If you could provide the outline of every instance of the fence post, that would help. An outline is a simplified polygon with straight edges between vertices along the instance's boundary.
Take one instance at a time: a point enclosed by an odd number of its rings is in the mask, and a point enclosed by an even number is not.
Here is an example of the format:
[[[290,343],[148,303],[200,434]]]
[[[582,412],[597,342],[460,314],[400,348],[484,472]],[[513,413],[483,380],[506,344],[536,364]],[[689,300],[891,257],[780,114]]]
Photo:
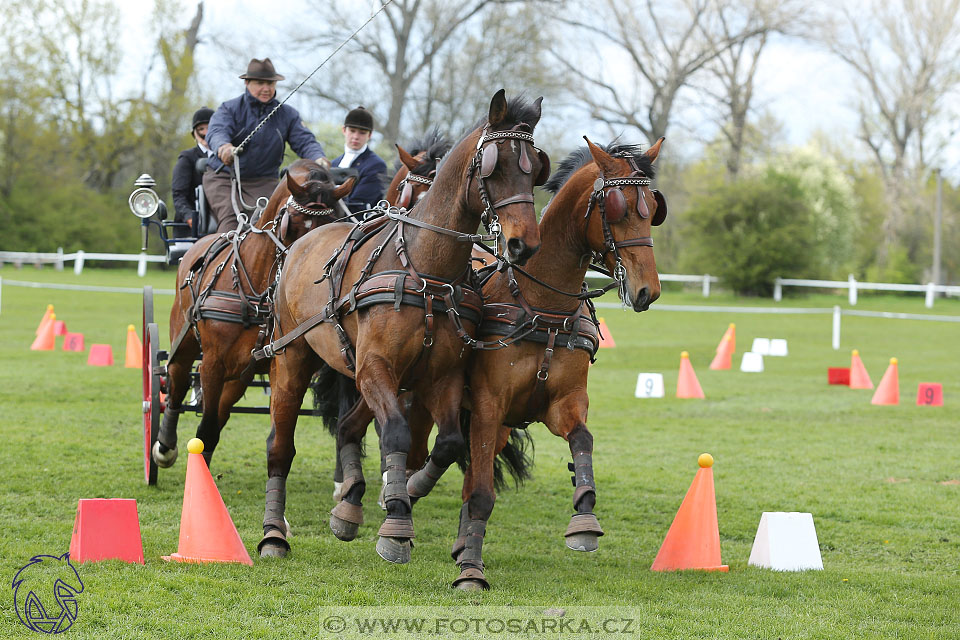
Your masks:
[[[702,293],[703,297],[710,297],[710,278],[709,274],[704,274],[703,278]]]
[[[849,291],[848,298],[850,306],[855,306],[857,303],[857,282],[853,275],[854,274],[849,274],[848,279],[849,287]]]
[[[841,318],[842,313],[840,305],[835,305],[833,311],[833,320],[832,343],[833,350],[839,350],[840,344]]]
[[[931,308],[934,306],[935,290],[935,283],[930,281],[927,285],[925,300],[925,304],[926,308]]]
[[[82,272],[84,264],[84,250],[77,250],[76,255],[74,269],[75,275],[80,275]]]
[[[64,267],[63,262],[63,247],[58,247],[57,252],[57,256],[55,264],[55,269],[58,271],[62,271]]]
[[[137,273],[139,277],[145,277],[147,265],[146,260],[147,255],[145,252],[141,252],[139,256]]]
[[[774,284],[774,290],[773,297],[775,302],[780,302],[782,299],[782,286],[781,277],[776,277]]]

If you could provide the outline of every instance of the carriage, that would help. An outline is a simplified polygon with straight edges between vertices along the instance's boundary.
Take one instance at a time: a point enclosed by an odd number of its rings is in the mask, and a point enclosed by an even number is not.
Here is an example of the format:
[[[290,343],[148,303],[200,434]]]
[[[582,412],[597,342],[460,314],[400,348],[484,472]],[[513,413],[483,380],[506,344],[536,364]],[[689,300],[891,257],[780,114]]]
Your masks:
[[[197,207],[191,224],[169,220],[167,206],[154,189],[156,182],[149,174],[142,174],[135,182],[135,188],[128,200],[131,212],[141,220],[142,237],[141,250],[147,251],[152,227],[163,246],[167,265],[176,266],[191,247],[202,237],[216,231],[216,223],[213,219],[201,185],[197,189]],[[143,293],[142,326],[142,398],[144,457],[144,480],[151,485],[157,484],[158,466],[150,453],[157,442],[161,417],[166,408],[167,381],[166,377],[167,351],[160,348],[159,328],[154,316],[154,294],[152,286],[145,286]],[[180,406],[180,413],[194,412],[199,415],[202,411],[202,392],[200,382],[201,357],[194,362],[190,375],[191,398]],[[234,406],[232,412],[237,413],[269,414],[269,405],[257,406]],[[357,172],[349,169],[332,169],[331,174],[339,185]],[[262,378],[252,381],[250,386],[262,389],[265,396],[269,398],[270,390],[269,380]],[[310,415],[310,410],[301,410],[300,415]]]

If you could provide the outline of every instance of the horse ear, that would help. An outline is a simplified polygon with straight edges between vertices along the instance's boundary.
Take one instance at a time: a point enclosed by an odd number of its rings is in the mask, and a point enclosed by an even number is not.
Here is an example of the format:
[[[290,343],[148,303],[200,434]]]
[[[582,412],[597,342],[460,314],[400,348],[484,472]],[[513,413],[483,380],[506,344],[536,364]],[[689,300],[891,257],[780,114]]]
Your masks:
[[[395,144],[398,151],[400,159],[403,165],[407,167],[407,169],[411,171],[415,169],[418,165],[417,160],[398,144]]]
[[[530,118],[527,122],[532,129],[534,129],[538,123],[541,117],[542,110],[541,109],[541,105],[543,98],[542,96],[536,99],[533,104],[536,114],[535,118]]]
[[[488,115],[488,121],[491,127],[495,127],[502,123],[505,119],[507,114],[507,103],[504,89],[500,89],[492,98]]]
[[[661,146],[665,139],[665,137],[660,137],[643,155],[649,159],[651,163],[655,162],[660,152]]]
[[[294,179],[290,172],[287,172],[286,179],[287,187],[291,194],[296,198],[302,198],[308,195],[306,189]]]
[[[356,177],[351,176],[342,184],[333,190],[333,197],[338,200],[339,200],[347,196],[353,189],[356,184]]]
[[[614,174],[617,170],[617,161],[604,150],[590,141],[585,135],[584,137],[588,146],[589,151],[595,162],[603,174]]]

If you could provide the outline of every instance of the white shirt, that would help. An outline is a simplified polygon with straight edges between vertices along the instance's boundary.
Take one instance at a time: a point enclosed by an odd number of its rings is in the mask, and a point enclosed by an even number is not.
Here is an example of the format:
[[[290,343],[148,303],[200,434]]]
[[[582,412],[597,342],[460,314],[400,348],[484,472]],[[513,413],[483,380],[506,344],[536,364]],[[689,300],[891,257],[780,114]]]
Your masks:
[[[341,168],[349,168],[354,160],[360,155],[364,153],[368,148],[368,144],[364,144],[360,149],[356,150],[351,149],[345,146],[343,156],[338,165]]]
[[[213,151],[209,148],[199,143],[197,145],[200,150],[203,151],[208,158],[213,157],[214,155]]]

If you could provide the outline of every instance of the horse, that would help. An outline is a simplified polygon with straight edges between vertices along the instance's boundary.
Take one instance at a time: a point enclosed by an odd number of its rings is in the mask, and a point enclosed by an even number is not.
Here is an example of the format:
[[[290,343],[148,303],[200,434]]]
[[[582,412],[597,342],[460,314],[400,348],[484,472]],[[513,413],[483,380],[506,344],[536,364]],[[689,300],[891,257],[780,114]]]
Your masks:
[[[637,146],[611,144],[606,150],[590,142],[564,160],[544,187],[556,194],[543,213],[540,228],[543,250],[531,258],[525,270],[512,266],[493,272],[483,286],[484,312],[478,335],[480,342],[468,368],[471,408],[469,415],[469,464],[464,477],[460,526],[452,554],[462,572],[452,585],[465,590],[489,589],[482,559],[483,536],[496,499],[494,487],[494,456],[506,446],[509,429],[541,420],[552,433],[568,441],[574,463],[567,465],[574,474],[573,516],[565,533],[567,547],[583,551],[594,551],[603,532],[593,511],[596,499],[592,460],[593,438],[586,425],[588,367],[599,347],[599,328],[589,299],[611,287],[593,292],[569,290],[582,282],[591,260],[600,262],[615,279],[623,304],[640,313],[660,296],[660,284],[652,248],[651,225],[661,225],[667,212],[664,196],[649,188],[663,137],[642,154]],[[429,460],[425,468],[410,477],[409,494],[423,496],[419,475],[436,475]]]
[[[540,99],[530,103],[520,97],[507,101],[502,89],[492,97],[487,116],[452,148],[438,168],[433,185],[408,214],[397,211],[359,225],[336,224],[317,229],[292,245],[275,297],[276,325],[280,337],[256,352],[255,357],[274,357],[271,366],[273,438],[269,438],[264,536],[258,546],[261,556],[284,556],[290,549],[284,530],[285,483],[295,453],[294,438],[297,416],[310,376],[321,359],[342,374],[353,378],[362,398],[349,410],[341,414],[338,429],[338,447],[344,470],[344,496],[331,513],[331,527],[340,539],[353,540],[362,521],[361,499],[365,488],[360,461],[360,444],[372,417],[382,426],[381,450],[387,478],[384,496],[388,515],[378,533],[377,553],[388,562],[408,563],[414,530],[405,469],[411,434],[399,397],[402,391],[412,391],[440,428],[433,455],[437,464],[449,466],[464,446],[458,420],[467,356],[481,304],[470,266],[472,242],[481,237],[474,233],[481,222],[503,251],[507,264],[524,264],[540,247],[532,189],[549,178],[549,158],[534,146],[533,131],[540,118]]]
[[[410,152],[397,144],[398,158],[395,164],[395,175],[386,186],[384,199],[389,206],[397,206],[408,209],[413,207],[432,185],[440,159],[450,150],[452,143],[435,128],[409,144]],[[320,378],[315,389],[314,400],[315,412],[322,416],[332,435],[336,437],[336,424],[339,413],[340,400],[337,393],[322,395],[322,383],[333,384],[333,379],[324,377],[330,373],[323,366],[321,369]],[[343,474],[342,465],[338,451],[334,476],[333,500],[338,503],[342,497]],[[355,390],[345,401],[349,410],[356,398]],[[377,424],[377,433],[381,432]]]
[[[176,295],[170,318],[171,349],[167,368],[168,398],[162,422],[152,454],[157,465],[165,468],[173,465],[177,457],[177,426],[183,400],[189,388],[189,377],[193,362],[202,355],[200,371],[203,413],[196,434],[204,443],[203,455],[209,464],[234,404],[241,398],[255,375],[269,372],[264,362],[255,367],[250,355],[271,312],[271,283],[275,280],[288,246],[315,226],[340,218],[335,209],[338,201],[352,190],[356,178],[350,178],[338,187],[334,185],[327,170],[313,161],[299,160],[290,165],[286,177],[281,179],[256,224],[233,233],[207,236],[197,241],[185,254],[178,269]]]

